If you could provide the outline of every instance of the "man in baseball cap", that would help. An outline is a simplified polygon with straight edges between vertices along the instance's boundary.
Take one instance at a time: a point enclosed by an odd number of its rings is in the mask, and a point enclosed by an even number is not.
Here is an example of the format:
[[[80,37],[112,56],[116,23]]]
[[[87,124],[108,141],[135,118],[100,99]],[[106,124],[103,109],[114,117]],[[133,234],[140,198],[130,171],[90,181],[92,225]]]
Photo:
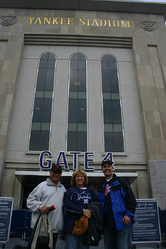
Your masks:
[[[112,158],[111,160],[107,159],[102,162],[102,171],[105,176],[105,183],[99,187],[97,194],[100,201],[102,205],[102,209],[104,229],[104,243],[105,249],[112,249],[116,248],[121,249],[132,249],[132,225],[135,221],[134,213],[136,206],[136,202],[135,197],[131,189],[127,180],[121,177],[117,177],[113,172],[114,168]]]
[[[29,195],[27,199],[27,207],[33,212],[32,214],[31,227],[34,228],[36,222],[40,214],[40,213],[45,214],[47,213],[52,227],[53,235],[53,249],[55,249],[55,247],[59,230],[63,229],[63,199],[64,193],[66,190],[64,186],[60,183],[60,179],[62,174],[62,169],[60,165],[58,164],[52,163],[52,167],[50,171],[50,177],[46,179],[46,181],[41,182]],[[49,206],[54,206],[54,208],[50,213],[49,211]]]

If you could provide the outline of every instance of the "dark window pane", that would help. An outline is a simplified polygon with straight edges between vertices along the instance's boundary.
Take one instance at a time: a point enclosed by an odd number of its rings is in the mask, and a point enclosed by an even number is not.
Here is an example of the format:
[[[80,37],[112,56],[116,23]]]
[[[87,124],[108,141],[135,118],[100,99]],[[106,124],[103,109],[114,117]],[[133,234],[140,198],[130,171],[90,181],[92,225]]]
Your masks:
[[[32,121],[35,122],[40,122],[42,119],[43,103],[43,99],[41,98],[37,98],[35,99],[34,108],[33,117]]]
[[[87,133],[82,131],[80,131],[78,132],[77,145],[77,151],[83,151],[83,152],[87,151]]]
[[[111,100],[103,100],[103,104],[104,116],[104,124],[108,124],[107,123],[109,124],[112,123],[112,119],[111,104]]]
[[[44,99],[44,102],[42,116],[42,122],[51,122],[51,113],[52,103],[52,99]]]
[[[108,62],[109,61],[109,57],[110,56],[106,55],[102,57],[101,62]]]
[[[70,91],[77,91],[77,87],[78,83],[77,80],[78,82],[78,71],[76,70],[71,70],[70,75]]]
[[[52,54],[48,54],[48,59],[51,60],[55,60],[55,56]]]
[[[49,148],[49,136],[50,132],[48,131],[41,131],[40,138],[39,151],[48,150]]]
[[[103,61],[102,64],[102,70],[109,70],[109,63],[107,61]]]
[[[105,81],[103,81],[102,88],[103,92],[111,92],[111,88],[110,83],[108,83]]]
[[[116,59],[114,57],[110,55],[108,55],[108,59],[110,63],[111,61],[116,63]]]
[[[86,68],[86,61],[79,61],[79,69],[85,70]]]
[[[45,90],[50,91],[54,90],[53,89],[54,77],[54,69],[47,69],[46,78],[46,83]]]
[[[75,61],[73,60],[78,61],[79,56],[80,55],[76,54],[71,57],[71,61]]]
[[[115,151],[118,152],[123,152],[124,151],[123,140],[123,135],[120,131],[120,133],[114,133],[114,137]]]
[[[115,62],[109,62],[109,70],[117,70],[117,63]]]
[[[70,68],[72,70],[77,70],[79,68],[79,64],[78,61],[71,61]]]
[[[86,100],[84,99],[79,99],[78,102],[78,123],[86,123]]]
[[[117,72],[115,71],[110,71],[110,76],[111,88],[111,92],[118,93],[119,91],[118,81]]]
[[[35,90],[40,91],[44,90],[45,86],[46,78],[46,69],[39,69],[37,83],[37,89]]]
[[[85,56],[81,54],[78,54],[78,60],[81,61],[86,61]]]
[[[47,68],[47,60],[40,60],[39,68]]]
[[[112,103],[112,107],[113,121],[114,125],[116,123],[121,123],[121,111],[120,104],[119,100],[113,100]]]
[[[80,82],[79,83],[81,84],[78,84],[77,89],[77,91],[81,92],[85,92],[86,90],[86,85],[84,83]]]
[[[86,71],[84,70],[79,70],[78,73],[78,80],[82,83],[80,84],[85,84],[86,80]]]
[[[49,60],[48,59],[47,68],[51,68],[54,69],[55,67],[55,59],[53,60]]]
[[[102,71],[102,88],[103,92],[110,92],[111,91],[110,84],[110,76],[109,71]]]
[[[40,138],[40,131],[31,131],[31,136],[30,141],[29,150],[36,150],[36,152],[39,148],[38,149]]]
[[[111,132],[106,132],[104,133],[105,141],[105,151],[108,152],[116,152],[114,150],[114,146],[113,133]]]
[[[77,121],[77,99],[70,99],[69,102],[69,106],[68,121],[70,123],[76,123]]]
[[[48,60],[49,54],[49,53],[42,55],[40,59],[41,60]]]
[[[68,140],[67,145],[68,151],[76,151],[77,149],[76,142],[77,138],[76,134],[77,136],[77,132],[73,131],[69,131],[68,134]]]

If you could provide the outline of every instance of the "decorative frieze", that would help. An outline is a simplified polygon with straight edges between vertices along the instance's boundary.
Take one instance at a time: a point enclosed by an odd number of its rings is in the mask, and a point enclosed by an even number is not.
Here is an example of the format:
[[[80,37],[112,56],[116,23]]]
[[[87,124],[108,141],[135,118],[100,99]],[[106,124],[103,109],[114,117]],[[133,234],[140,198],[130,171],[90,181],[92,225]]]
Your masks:
[[[156,23],[155,21],[152,21],[148,19],[145,19],[141,21],[140,26],[140,27],[146,31],[153,31],[157,28]]]
[[[13,15],[9,14],[1,16],[0,17],[0,24],[2,24],[4,26],[10,26],[16,23],[17,21],[17,17]]]

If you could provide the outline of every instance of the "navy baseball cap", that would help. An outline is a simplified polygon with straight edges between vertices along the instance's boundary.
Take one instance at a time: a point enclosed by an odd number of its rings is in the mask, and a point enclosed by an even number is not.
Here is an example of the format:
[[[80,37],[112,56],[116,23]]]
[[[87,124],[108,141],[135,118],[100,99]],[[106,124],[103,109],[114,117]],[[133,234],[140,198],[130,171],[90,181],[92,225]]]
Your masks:
[[[115,164],[114,163],[112,160],[106,159],[102,161],[102,166],[106,163],[110,164],[111,165]]]

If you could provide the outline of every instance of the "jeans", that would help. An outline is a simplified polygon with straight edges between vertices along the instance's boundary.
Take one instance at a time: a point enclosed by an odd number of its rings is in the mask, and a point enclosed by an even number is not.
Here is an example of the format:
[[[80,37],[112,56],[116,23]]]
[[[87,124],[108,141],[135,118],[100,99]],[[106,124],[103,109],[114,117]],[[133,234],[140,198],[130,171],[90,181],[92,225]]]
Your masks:
[[[58,233],[53,233],[53,249],[55,249],[55,246],[57,241]]]
[[[65,249],[89,249],[89,246],[82,243],[82,236],[79,236],[71,234],[65,234]]]
[[[130,226],[124,229],[119,232],[115,229],[105,229],[104,234],[104,245],[105,249],[132,249],[132,226]]]

